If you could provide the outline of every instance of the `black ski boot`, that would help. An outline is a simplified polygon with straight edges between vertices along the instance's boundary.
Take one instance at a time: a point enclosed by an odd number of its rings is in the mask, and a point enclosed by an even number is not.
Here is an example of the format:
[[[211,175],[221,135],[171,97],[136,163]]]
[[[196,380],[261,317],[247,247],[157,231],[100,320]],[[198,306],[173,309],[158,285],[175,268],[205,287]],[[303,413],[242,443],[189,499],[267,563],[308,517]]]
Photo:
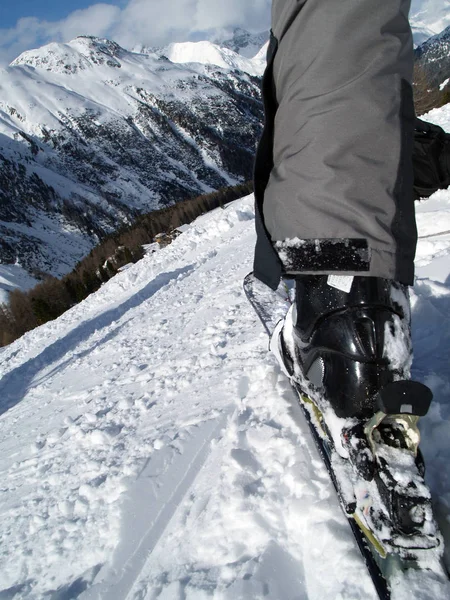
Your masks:
[[[328,403],[338,417],[366,419],[372,416],[376,410],[375,397],[378,391],[393,381],[408,378],[412,357],[411,346],[409,296],[407,286],[386,279],[362,276],[344,279],[352,284],[348,292],[330,286],[327,275],[312,276],[306,275],[296,277],[295,301],[283,325],[282,330],[275,333],[286,371],[313,400],[318,397]]]
[[[297,278],[295,291],[284,281],[275,292],[249,274],[244,281],[244,290],[270,337],[270,347],[298,395],[305,418],[367,563],[389,574],[398,564],[401,570],[415,568],[424,561],[441,561],[443,542],[433,516],[430,491],[424,480],[424,464],[420,449],[419,419],[427,413],[433,394],[424,384],[408,379],[411,359],[410,313],[407,287],[386,279],[363,277],[338,279],[325,276],[302,276]]]
[[[295,300],[285,319],[276,327],[271,340],[271,348],[293,383],[321,438],[328,438],[332,445],[326,452],[332,457],[333,449],[352,466],[346,479],[353,482],[355,492],[346,498],[346,511],[353,516],[382,556],[394,551],[406,560],[415,560],[421,551],[440,546],[441,540],[433,519],[430,493],[423,479],[424,465],[419,449],[420,435],[417,425],[418,419],[427,413],[432,397],[431,391],[421,383],[408,380],[412,360],[408,287],[390,280],[370,277],[338,278],[337,285],[348,284],[347,291],[330,286],[328,276],[297,276],[295,283]]]

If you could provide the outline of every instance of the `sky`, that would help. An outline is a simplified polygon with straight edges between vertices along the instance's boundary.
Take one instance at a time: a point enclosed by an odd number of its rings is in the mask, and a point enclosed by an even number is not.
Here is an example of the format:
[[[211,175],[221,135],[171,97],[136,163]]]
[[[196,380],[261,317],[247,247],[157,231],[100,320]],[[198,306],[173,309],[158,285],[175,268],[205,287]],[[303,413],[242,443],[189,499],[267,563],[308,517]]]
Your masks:
[[[205,31],[239,26],[254,32],[267,30],[270,25],[270,0],[109,0],[97,3],[87,0],[18,0],[9,2],[0,0],[0,65],[5,66],[25,50],[41,46],[52,41],[62,42],[71,40],[79,35],[93,35],[112,39],[128,49],[143,44],[149,46],[162,46],[173,41],[200,40]]]

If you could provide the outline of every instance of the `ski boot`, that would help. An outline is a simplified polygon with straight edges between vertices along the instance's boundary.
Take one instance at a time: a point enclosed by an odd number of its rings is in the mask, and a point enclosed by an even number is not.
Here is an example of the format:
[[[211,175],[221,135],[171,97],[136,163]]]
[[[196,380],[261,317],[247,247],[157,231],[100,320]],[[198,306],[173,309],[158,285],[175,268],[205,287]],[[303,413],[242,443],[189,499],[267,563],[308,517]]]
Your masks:
[[[320,436],[328,439],[341,460],[350,465],[349,477],[352,481],[353,491],[345,502],[347,513],[354,516],[361,528],[375,544],[380,555],[395,552],[412,561],[419,551],[438,546],[441,542],[433,520],[430,493],[423,480],[424,466],[418,445],[420,438],[416,420],[427,412],[432,396],[427,386],[409,380],[412,355],[408,288],[400,283],[382,278],[364,277],[345,278],[349,284],[346,291],[330,285],[328,276],[297,276],[295,283],[295,299],[285,319],[276,327],[271,340],[271,348],[321,431]]]
[[[412,360],[408,287],[386,279],[370,277],[354,277],[349,293],[328,285],[328,276],[314,276],[306,275],[297,277],[295,281],[295,300],[283,324],[275,330],[270,348],[276,353],[277,346],[288,375],[323,405],[328,403],[338,417],[363,419],[371,417],[375,411],[375,397],[378,391],[394,380],[409,378],[409,371]]]

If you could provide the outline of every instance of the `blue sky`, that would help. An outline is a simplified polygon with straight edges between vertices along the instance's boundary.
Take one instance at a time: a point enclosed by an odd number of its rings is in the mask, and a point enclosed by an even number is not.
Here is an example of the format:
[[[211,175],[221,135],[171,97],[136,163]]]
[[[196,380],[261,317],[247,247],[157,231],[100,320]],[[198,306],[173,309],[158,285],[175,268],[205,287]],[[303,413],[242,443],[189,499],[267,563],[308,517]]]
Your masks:
[[[262,31],[269,28],[271,0],[107,0],[96,2],[92,0],[0,0],[0,66],[5,66],[25,50],[38,47],[50,42],[66,42],[80,35],[92,35],[112,39],[126,48],[131,48],[141,45],[162,46],[173,41],[185,41],[200,38],[208,31],[239,26],[252,31]]]
[[[2,28],[12,28],[21,17],[36,17],[42,20],[51,21],[57,21],[66,17],[72,12],[78,9],[84,9],[94,4],[93,0],[2,0],[0,7],[0,22]],[[105,3],[121,6],[127,3],[120,0],[105,0]]]

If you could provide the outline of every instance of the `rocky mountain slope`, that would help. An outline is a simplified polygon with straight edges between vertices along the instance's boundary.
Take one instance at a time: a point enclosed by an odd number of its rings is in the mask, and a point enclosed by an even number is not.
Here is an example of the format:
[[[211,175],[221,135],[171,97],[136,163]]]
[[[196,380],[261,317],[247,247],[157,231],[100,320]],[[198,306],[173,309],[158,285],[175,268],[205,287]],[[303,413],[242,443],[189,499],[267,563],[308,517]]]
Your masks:
[[[131,220],[136,214],[176,202],[181,199],[232,184],[250,177],[255,146],[261,130],[262,116],[257,68],[249,74],[232,66],[225,70],[213,64],[174,64],[162,53],[130,53],[113,42],[89,37],[80,37],[66,44],[53,44],[21,54],[7,69],[0,71],[0,263],[19,265],[36,276],[43,272],[58,275],[68,271],[106,233]],[[225,48],[226,56],[242,64],[242,57]],[[174,60],[184,63],[182,50]],[[222,52],[210,44],[208,52]],[[215,63],[207,57],[203,51],[204,63]]]
[[[450,25],[439,34],[432,37],[421,45],[415,50],[416,60],[423,68],[428,77],[430,83],[435,86],[441,86],[450,76]]]

